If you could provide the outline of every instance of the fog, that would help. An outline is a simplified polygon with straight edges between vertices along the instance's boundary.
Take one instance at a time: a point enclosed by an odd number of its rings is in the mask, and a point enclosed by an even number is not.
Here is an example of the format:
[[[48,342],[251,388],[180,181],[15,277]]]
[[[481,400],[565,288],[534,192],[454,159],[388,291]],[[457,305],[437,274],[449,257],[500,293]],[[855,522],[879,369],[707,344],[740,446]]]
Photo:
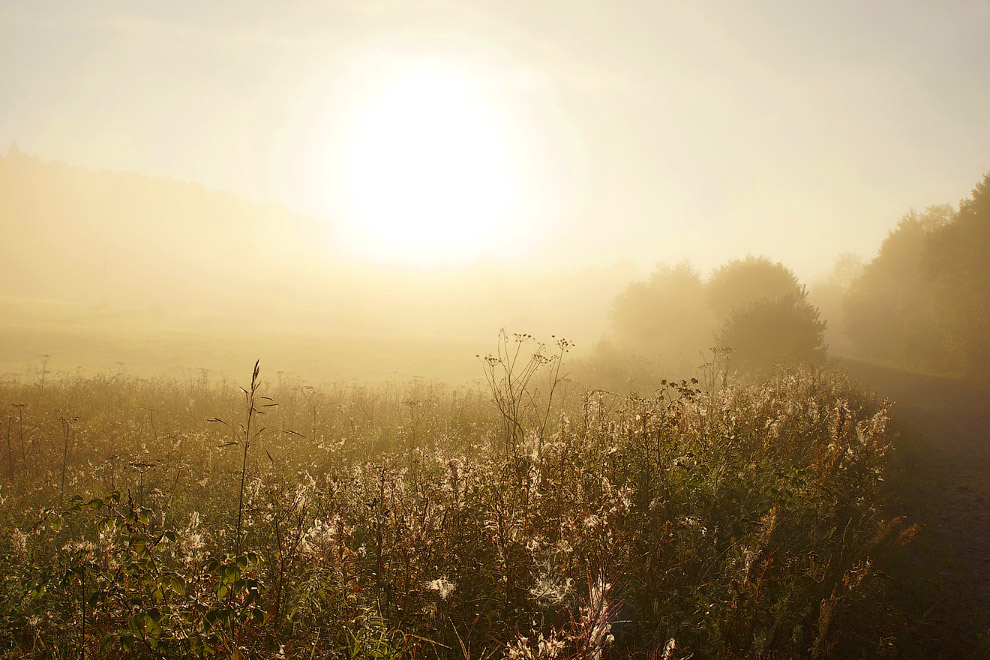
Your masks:
[[[189,374],[204,371],[234,373],[247,356],[263,355],[297,377],[332,380],[426,377],[460,382],[478,379],[477,355],[486,352],[501,328],[543,337],[565,336],[575,343],[578,371],[591,378],[624,369],[691,373],[713,348],[738,350],[737,366],[769,367],[782,359],[823,365],[827,351],[934,373],[982,373],[986,289],[984,253],[973,248],[986,243],[986,179],[957,210],[947,204],[904,215],[868,263],[848,252],[838,257],[831,273],[806,286],[786,264],[750,254],[704,273],[688,262],[658,265],[643,274],[630,261],[609,267],[501,263],[490,258],[469,264],[428,267],[364,262],[334,247],[332,228],[277,206],[261,206],[177,180],[88,170],[23,154],[15,145],[0,162],[0,217],[5,237],[5,257],[1,263],[5,371],[29,375],[38,370],[42,354],[62,371]]]
[[[608,10],[586,3],[511,3],[500,8],[432,1],[402,6],[374,3],[297,4],[290,9],[247,3],[236,14],[180,4],[161,7],[62,3],[0,7],[0,143],[13,145],[0,161],[0,293],[3,310],[0,369],[31,375],[45,354],[57,370],[144,374],[237,371],[260,356],[289,373],[318,380],[423,377],[464,381],[481,377],[475,356],[491,349],[499,329],[572,339],[575,372],[598,373],[610,361],[689,373],[715,349],[734,349],[738,367],[757,371],[782,359],[819,364],[837,356],[853,356],[935,373],[974,372],[985,314],[982,253],[959,246],[983,240],[982,198],[970,189],[989,168],[987,31],[990,12],[983,2],[936,9],[923,3],[890,5],[761,3],[744,9],[727,2],[685,9],[638,3]],[[770,334],[780,350],[764,355],[759,337]]]
[[[185,182],[89,170],[60,163],[46,163],[13,149],[0,162],[0,208],[6,253],[0,268],[6,336],[3,367],[17,372],[32,368],[40,352],[54,355],[53,364],[65,369],[116,371],[120,362],[139,372],[234,368],[257,353],[274,356],[288,371],[326,379],[392,376],[465,377],[480,375],[474,355],[488,350],[501,326],[547,336],[568,331],[577,343],[587,343],[605,332],[607,304],[635,272],[629,263],[606,268],[509,266],[490,260],[459,266],[420,267],[361,262],[333,247],[333,235],[318,222],[274,206],[259,206]],[[231,338],[241,355],[232,355]]]
[[[347,658],[351,660],[686,660],[690,658],[990,658],[990,480],[990,1],[601,1],[576,0],[323,0],[259,1],[35,0],[0,4],[0,657]]]

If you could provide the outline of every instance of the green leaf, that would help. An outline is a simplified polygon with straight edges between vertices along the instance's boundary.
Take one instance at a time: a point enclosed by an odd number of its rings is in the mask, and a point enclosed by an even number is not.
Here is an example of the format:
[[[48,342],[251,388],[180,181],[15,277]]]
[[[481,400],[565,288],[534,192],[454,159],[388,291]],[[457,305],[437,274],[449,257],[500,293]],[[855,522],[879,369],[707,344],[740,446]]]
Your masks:
[[[131,615],[128,620],[128,629],[135,637],[139,638],[143,637],[144,620],[145,616],[143,613],[138,613]]]
[[[220,578],[223,583],[230,584],[236,581],[240,578],[241,571],[236,565],[228,564],[222,567],[220,573]]]
[[[117,637],[120,646],[126,650],[130,650],[136,641],[135,635],[128,633],[120,633]],[[104,650],[111,650],[112,645],[111,642],[112,638],[108,638],[106,643],[104,644],[105,648]]]
[[[174,574],[168,574],[162,577],[162,583],[167,589],[176,594],[181,595],[185,594],[185,584],[181,577]]]

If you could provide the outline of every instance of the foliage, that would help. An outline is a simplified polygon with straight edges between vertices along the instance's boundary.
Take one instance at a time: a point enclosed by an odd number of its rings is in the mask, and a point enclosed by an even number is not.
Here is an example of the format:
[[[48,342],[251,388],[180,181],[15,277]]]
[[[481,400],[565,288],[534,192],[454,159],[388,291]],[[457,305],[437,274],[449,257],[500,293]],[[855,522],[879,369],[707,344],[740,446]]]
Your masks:
[[[933,206],[921,214],[913,212],[906,215],[884,241],[877,255],[853,283],[844,304],[844,327],[857,354],[882,362],[915,366],[929,370],[949,370],[959,362],[950,338],[945,332],[935,312],[936,289],[922,269],[922,261],[928,240],[934,232],[951,221],[952,209],[947,206]]]
[[[818,310],[807,302],[804,290],[798,295],[790,295],[777,298],[764,298],[736,309],[720,330],[717,343],[720,347],[733,349],[733,365],[751,373],[765,373],[777,366],[784,364],[797,364],[809,366],[822,365],[826,355],[824,340],[825,321],[820,320]]]
[[[824,323],[819,320],[817,309],[807,302],[805,292],[789,269],[764,257],[734,260],[717,269],[706,283],[686,263],[674,268],[661,266],[647,282],[633,282],[613,303],[612,316],[620,350],[603,341],[581,366],[586,373],[601,376],[619,390],[637,389],[633,383],[620,383],[615,376],[617,364],[629,361],[629,355],[647,355],[646,359],[637,357],[635,361],[647,364],[661,351],[668,355],[687,352],[691,355],[702,353],[716,343],[719,349],[730,348],[737,352],[736,366],[748,370],[765,370],[776,363],[786,361],[819,364],[824,358]],[[643,369],[618,369],[626,375]],[[719,328],[716,336],[711,330]]]
[[[890,546],[911,537],[901,521],[882,521],[877,500],[890,442],[886,407],[859,393],[841,376],[819,372],[779,374],[761,385],[733,385],[716,366],[706,378],[666,382],[651,396],[626,398],[600,391],[556,397],[551,414],[520,415],[516,451],[505,452],[505,413],[490,401],[500,390],[451,390],[427,383],[317,389],[289,381],[271,388],[256,373],[249,394],[269,395],[280,405],[266,408],[264,435],[208,420],[246,418],[242,393],[227,385],[113,378],[49,378],[45,386],[0,380],[0,401],[23,414],[23,446],[14,415],[0,502],[0,654],[13,657],[467,658],[788,657],[877,657],[898,630],[885,614],[878,561]],[[67,492],[79,495],[58,502],[64,456]],[[67,446],[59,419],[72,419],[72,440]]]
[[[950,338],[951,345],[958,348],[965,362],[964,367],[971,375],[985,376],[990,370],[990,348],[987,344],[987,338],[990,334],[990,268],[987,256],[990,252],[990,173],[975,187],[970,198],[962,202],[952,222],[941,224],[930,233],[922,257],[922,270],[934,290],[933,309],[943,330]]]
[[[705,296],[716,318],[723,322],[727,319],[739,308],[759,301],[764,298],[773,299],[800,295],[801,289],[796,276],[780,262],[775,263],[765,257],[754,257],[750,256],[743,260],[733,260],[723,265],[714,271],[705,284]]]
[[[825,339],[831,350],[840,353],[849,354],[851,349],[847,335],[845,335],[843,306],[853,284],[861,275],[865,268],[865,264],[859,256],[852,253],[843,253],[836,260],[832,269],[827,276],[816,281],[809,287],[808,301],[820,310],[821,318],[826,322]]]
[[[636,353],[651,355],[662,353],[668,356],[683,353],[693,355],[709,346],[713,325],[711,315],[705,307],[702,281],[698,273],[685,263],[672,267],[660,264],[648,280],[632,282],[612,303],[611,318],[618,344]]]
[[[904,217],[883,243],[877,256],[854,282],[845,301],[845,329],[858,356],[924,371],[964,373],[972,377],[984,378],[990,369],[990,350],[985,339],[990,333],[990,277],[986,256],[990,248],[990,175],[986,175],[955,213],[949,205],[932,206],[922,214],[913,212]]]

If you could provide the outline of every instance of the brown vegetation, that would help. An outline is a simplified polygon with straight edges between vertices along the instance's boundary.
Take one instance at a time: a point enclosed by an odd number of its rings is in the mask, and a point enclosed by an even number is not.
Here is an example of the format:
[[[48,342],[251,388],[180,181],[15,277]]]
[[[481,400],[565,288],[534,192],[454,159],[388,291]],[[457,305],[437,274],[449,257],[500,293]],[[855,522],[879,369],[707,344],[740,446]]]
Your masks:
[[[561,399],[550,395],[557,362],[527,336],[507,337],[487,363],[495,367],[491,393],[429,387],[317,390],[286,383],[274,389],[255,376],[245,398],[227,387],[110,378],[54,380],[45,385],[5,382],[0,397],[23,412],[23,446],[15,423],[2,487],[2,644],[8,653],[25,656],[188,657],[479,657],[750,657],[875,657],[896,648],[896,626],[882,614],[883,583],[874,567],[889,546],[911,536],[900,521],[883,521],[876,504],[890,440],[885,407],[865,397],[842,378],[821,373],[789,373],[757,386],[732,386],[713,363],[700,384],[665,381],[653,397],[627,399],[598,390]],[[66,496],[58,496],[63,469]]]

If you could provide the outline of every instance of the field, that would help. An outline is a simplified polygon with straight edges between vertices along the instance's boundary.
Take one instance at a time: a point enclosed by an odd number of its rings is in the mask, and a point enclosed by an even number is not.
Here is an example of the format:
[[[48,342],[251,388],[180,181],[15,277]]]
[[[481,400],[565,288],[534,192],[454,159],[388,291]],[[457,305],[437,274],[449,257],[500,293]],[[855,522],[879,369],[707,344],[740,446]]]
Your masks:
[[[562,380],[567,341],[544,346],[527,336],[502,336],[496,353],[480,360],[489,386],[464,390],[425,382],[316,388],[270,377],[266,364],[244,373],[243,390],[230,383],[138,379],[129,376],[8,378],[0,386],[4,414],[0,519],[0,647],[5,657],[52,657],[517,658],[897,657],[909,626],[887,600],[888,581],[877,568],[891,548],[908,542],[918,530],[901,519],[883,520],[881,494],[891,441],[886,404],[864,393],[841,374],[825,371],[780,373],[762,383],[735,382],[715,358],[693,379],[657,382],[659,389],[638,397],[570,387]]]
[[[468,333],[455,337],[432,334],[395,333],[375,335],[362,328],[347,332],[320,322],[287,324],[292,328],[259,327],[259,321],[221,313],[167,313],[160,310],[127,308],[119,309],[0,297],[0,341],[6,349],[0,354],[0,372],[35,379],[42,368],[40,354],[52,356],[46,367],[55,372],[104,373],[150,378],[165,376],[185,381],[201,379],[205,370],[212,380],[232,379],[245,370],[245,354],[273,366],[266,378],[276,383],[280,373],[304,376],[314,383],[340,382],[361,383],[420,378],[427,374],[447,382],[468,382],[482,379],[473,357],[490,337],[474,338]]]
[[[862,3],[464,2],[123,3],[0,3],[0,325],[0,660],[989,660],[990,654],[990,135],[990,2],[907,3],[895,9]]]

